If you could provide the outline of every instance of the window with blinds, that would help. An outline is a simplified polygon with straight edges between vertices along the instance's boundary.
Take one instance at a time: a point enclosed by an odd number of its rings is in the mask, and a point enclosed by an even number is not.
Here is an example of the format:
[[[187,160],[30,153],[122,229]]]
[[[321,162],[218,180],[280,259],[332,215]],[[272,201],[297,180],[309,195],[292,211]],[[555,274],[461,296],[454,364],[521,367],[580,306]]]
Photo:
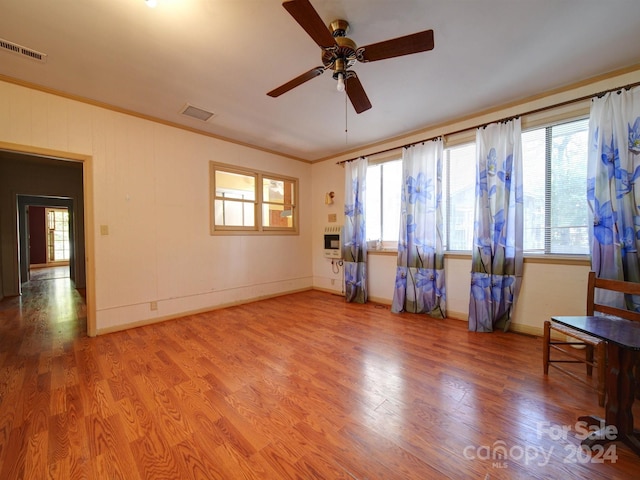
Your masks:
[[[553,254],[589,254],[589,213],[586,195],[587,179],[588,118],[575,121],[533,129],[522,134],[524,194],[524,250],[528,253]]]
[[[587,170],[588,118],[535,127],[522,133],[523,160],[524,228],[523,237],[525,253],[545,255],[589,255],[589,212],[586,194]],[[472,250],[475,201],[476,153],[475,142],[467,142],[445,148],[445,159],[443,173],[443,221],[445,249],[449,251],[468,251]],[[400,209],[401,170],[402,166],[401,159],[370,165],[367,172],[367,236],[369,240],[382,240],[382,245],[389,248],[396,247]]]

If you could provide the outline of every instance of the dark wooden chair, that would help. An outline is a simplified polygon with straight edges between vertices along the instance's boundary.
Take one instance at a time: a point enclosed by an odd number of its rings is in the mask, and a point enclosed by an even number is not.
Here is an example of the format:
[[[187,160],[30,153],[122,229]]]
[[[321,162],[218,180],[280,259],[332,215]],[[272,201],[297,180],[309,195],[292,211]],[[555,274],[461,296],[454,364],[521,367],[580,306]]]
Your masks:
[[[599,405],[604,407],[605,399],[606,355],[606,345],[604,341],[555,322],[551,320],[544,323],[544,341],[543,356],[544,374],[547,375],[551,366],[579,381],[593,387],[593,382],[589,381],[595,367],[597,374],[595,390],[597,391]],[[586,316],[601,315],[614,316],[640,322],[640,313],[606,305],[595,303],[595,288],[619,292],[623,294],[640,295],[640,283],[630,282],[597,278],[595,272],[591,271],[588,278]],[[585,363],[587,379],[586,379],[563,367],[562,363]],[[562,352],[552,359],[551,351]],[[582,351],[575,348],[577,346],[585,347]]]

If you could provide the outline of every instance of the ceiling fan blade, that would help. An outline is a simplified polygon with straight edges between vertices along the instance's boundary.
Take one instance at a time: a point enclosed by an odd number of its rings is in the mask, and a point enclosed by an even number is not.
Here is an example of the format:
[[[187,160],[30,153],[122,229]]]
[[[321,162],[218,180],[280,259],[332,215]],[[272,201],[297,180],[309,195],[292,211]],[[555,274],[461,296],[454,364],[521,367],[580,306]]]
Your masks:
[[[289,0],[283,2],[283,6],[289,13],[307,33],[321,48],[328,48],[336,45],[335,39],[317,12],[308,0]]]
[[[363,51],[362,58],[358,57],[361,61],[366,62],[374,61],[427,51],[434,49],[434,42],[433,29],[424,31],[401,37],[361,47]]]
[[[271,91],[266,94],[272,97],[277,97],[310,80],[320,75],[324,72],[325,68],[320,66],[312,69],[313,70],[308,71]]]
[[[348,76],[345,82],[346,86],[345,90],[357,114],[359,114],[371,108],[372,106],[356,73],[350,70]]]

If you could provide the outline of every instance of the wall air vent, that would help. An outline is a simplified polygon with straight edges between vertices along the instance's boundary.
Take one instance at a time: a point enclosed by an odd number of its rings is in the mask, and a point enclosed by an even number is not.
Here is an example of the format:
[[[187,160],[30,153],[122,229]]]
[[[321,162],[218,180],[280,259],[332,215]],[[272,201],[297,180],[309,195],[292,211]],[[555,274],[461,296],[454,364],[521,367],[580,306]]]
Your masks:
[[[47,54],[36,51],[1,38],[0,39],[0,50],[10,51],[17,54],[40,62],[45,63],[47,59]]]
[[[186,104],[180,112],[181,114],[195,118],[202,121],[207,121],[216,115],[214,113],[201,108],[199,108],[189,104]]]

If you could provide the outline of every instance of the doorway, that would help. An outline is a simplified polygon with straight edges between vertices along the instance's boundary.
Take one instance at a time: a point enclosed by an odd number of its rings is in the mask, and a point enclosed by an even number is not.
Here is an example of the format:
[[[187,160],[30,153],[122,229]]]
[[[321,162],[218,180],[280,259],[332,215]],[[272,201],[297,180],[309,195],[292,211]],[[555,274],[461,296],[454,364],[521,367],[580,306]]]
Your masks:
[[[25,223],[27,227],[26,234],[28,251],[25,258],[28,263],[28,275],[22,277],[22,283],[27,281],[58,278],[70,278],[71,242],[70,232],[71,230],[69,208],[60,206],[56,207],[46,206],[47,200],[43,196],[42,201],[43,205],[29,205],[26,210],[27,218]]]
[[[46,218],[46,226],[47,230],[46,241],[46,262],[48,266],[60,266],[69,263],[70,255],[69,222],[69,213],[67,208],[45,208]]]
[[[17,195],[18,217],[20,294],[24,283],[30,281],[34,272],[42,268],[59,267],[55,271],[57,276],[64,270],[76,288],[84,295],[85,283],[85,266],[79,253],[84,251],[84,235],[77,222],[75,213],[77,201],[72,198],[67,198],[29,195]]]
[[[0,143],[0,214],[0,273],[0,298],[21,295],[22,281],[29,278],[29,233],[27,209],[34,205],[66,211],[68,232],[64,232],[66,224],[58,222],[59,218],[53,217],[54,226],[52,234],[48,228],[46,235],[53,239],[45,249],[47,254],[43,263],[68,261],[69,276],[86,300],[86,319],[88,336],[96,336],[95,283],[92,270],[86,266],[93,265],[92,205],[92,165],[90,156],[40,149],[32,152],[32,147]]]

